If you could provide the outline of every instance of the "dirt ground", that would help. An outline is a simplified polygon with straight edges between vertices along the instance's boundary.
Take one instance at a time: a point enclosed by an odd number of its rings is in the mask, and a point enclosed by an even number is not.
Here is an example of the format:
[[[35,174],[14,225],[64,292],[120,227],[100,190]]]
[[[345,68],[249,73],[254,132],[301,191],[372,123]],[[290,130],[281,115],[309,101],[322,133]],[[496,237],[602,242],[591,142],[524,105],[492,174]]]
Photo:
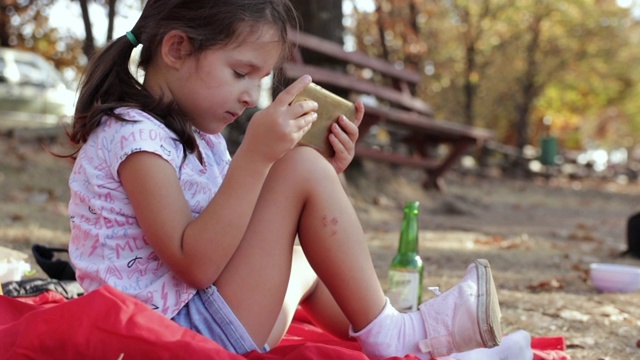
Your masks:
[[[491,263],[501,303],[503,332],[507,334],[519,329],[527,330],[534,336],[564,336],[572,359],[640,359],[640,297],[638,293],[622,294],[603,294],[594,289],[589,280],[589,264],[599,262],[640,265],[640,261],[617,256],[626,246],[625,229],[627,217],[639,209],[640,185],[595,181],[578,182],[561,179],[523,181],[451,172],[446,176],[448,192],[425,191],[420,186],[425,177],[420,171],[364,162],[348,170],[348,190],[364,227],[381,283],[386,286],[387,268],[396,250],[404,201],[420,200],[420,244],[426,270],[424,286],[439,286],[443,291],[454,285],[462,276],[467,265],[475,258],[487,258]],[[68,199],[67,179],[71,163],[48,155],[39,140],[30,135],[15,137],[0,136],[0,245],[30,254],[32,244],[66,245],[70,233],[66,207]],[[64,152],[70,149],[61,146],[61,138],[45,144],[53,152]],[[36,271],[35,276],[45,276],[29,256],[29,260]],[[425,289],[425,299],[430,296]]]

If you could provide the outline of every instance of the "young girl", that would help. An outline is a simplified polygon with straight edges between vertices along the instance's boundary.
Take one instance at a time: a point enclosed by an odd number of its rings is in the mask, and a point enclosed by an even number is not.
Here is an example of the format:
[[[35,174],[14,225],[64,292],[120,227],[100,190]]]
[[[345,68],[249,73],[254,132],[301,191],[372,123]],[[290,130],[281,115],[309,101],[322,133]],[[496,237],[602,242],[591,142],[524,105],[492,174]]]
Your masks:
[[[140,300],[167,317],[210,338],[232,352],[265,351],[279,343],[298,305],[303,306],[320,327],[341,338],[356,337],[366,354],[374,358],[413,354],[426,358],[482,347],[495,347],[500,341],[499,308],[489,264],[481,259],[471,264],[460,284],[411,313],[398,313],[387,301],[375,273],[361,225],[338,177],[352,160],[364,107],[358,102],[356,119],[340,117],[328,136],[336,154],[328,160],[312,149],[295,145],[315,121],[317,104],[311,101],[292,104],[292,100],[312,79],[305,75],[281,92],[270,105],[253,116],[241,145],[231,159],[220,131],[258,101],[261,79],[271,74],[288,54],[287,31],[295,15],[287,0],[149,0],[134,28],[91,59],[83,79],[70,138],[80,148],[70,177],[71,257],[81,284],[89,292],[106,283]],[[139,65],[146,73],[141,85],[127,68],[132,50],[139,44],[143,45]],[[293,246],[297,236],[301,247]]]

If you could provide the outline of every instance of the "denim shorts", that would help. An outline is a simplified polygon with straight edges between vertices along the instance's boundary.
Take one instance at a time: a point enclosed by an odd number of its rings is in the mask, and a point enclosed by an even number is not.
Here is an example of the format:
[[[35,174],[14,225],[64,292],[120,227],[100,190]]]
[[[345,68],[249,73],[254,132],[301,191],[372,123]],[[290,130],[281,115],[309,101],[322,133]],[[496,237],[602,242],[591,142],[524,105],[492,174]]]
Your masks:
[[[213,284],[207,288],[199,291],[192,297],[192,299],[171,319],[182,326],[195,331],[211,339],[220,345],[228,351],[239,354],[243,354],[255,350],[261,352],[265,352],[269,350],[267,345],[261,350],[254,342],[244,327],[240,322],[219,293]]]

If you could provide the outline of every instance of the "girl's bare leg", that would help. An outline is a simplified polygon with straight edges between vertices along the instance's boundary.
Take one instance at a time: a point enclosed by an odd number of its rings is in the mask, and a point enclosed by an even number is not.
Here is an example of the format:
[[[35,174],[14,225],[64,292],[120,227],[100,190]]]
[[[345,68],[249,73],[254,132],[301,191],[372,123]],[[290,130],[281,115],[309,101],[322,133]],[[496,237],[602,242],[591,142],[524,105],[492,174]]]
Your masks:
[[[266,343],[280,315],[289,282],[292,263],[294,239],[297,233],[307,259],[335,300],[355,331],[362,329],[380,313],[385,303],[385,297],[376,275],[361,225],[333,167],[312,148],[299,147],[292,150],[273,166],[266,180],[246,233],[239,247],[227,266],[216,282],[218,289],[259,347]],[[309,295],[309,305],[323,308],[324,300],[313,300],[316,295],[320,298],[326,298],[319,289],[319,294]],[[297,294],[303,299],[305,290]]]
[[[290,325],[297,307],[302,306],[314,323],[324,330],[339,338],[349,339],[349,323],[324,284],[320,281],[308,262],[300,246],[294,248],[291,275],[283,306],[277,321],[267,342],[270,347],[274,347],[282,338]]]
[[[337,337],[345,340],[350,338],[349,331],[350,323],[323,282],[319,281],[314,291],[310,293],[308,297],[304,299],[301,305],[305,310],[314,323],[324,330]]]

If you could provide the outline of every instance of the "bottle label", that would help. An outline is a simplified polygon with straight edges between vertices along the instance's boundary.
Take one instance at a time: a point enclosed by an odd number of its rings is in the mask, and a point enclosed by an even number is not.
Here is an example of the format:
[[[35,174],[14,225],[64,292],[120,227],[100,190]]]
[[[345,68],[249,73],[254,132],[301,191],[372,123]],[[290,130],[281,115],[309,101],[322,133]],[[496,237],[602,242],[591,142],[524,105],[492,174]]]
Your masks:
[[[392,305],[399,311],[403,312],[414,311],[418,309],[418,298],[420,282],[419,283],[420,275],[418,272],[411,270],[401,270],[391,269],[389,272],[389,288],[387,295]]]

